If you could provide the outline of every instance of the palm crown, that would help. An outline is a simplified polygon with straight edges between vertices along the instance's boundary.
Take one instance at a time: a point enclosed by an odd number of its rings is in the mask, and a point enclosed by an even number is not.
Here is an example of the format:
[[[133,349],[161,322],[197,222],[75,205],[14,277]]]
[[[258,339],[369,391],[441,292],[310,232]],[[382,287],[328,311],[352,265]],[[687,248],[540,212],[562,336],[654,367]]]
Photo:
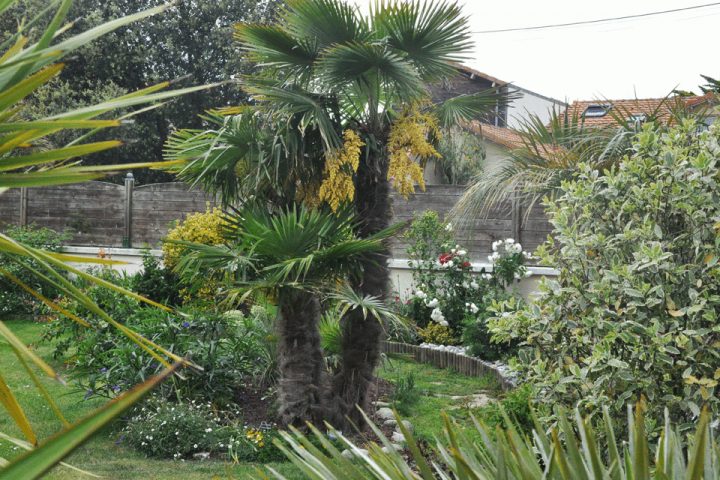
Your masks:
[[[243,79],[243,86],[253,97],[255,107],[219,112],[239,115],[231,117],[211,117],[209,130],[181,130],[169,139],[166,149],[167,158],[191,161],[179,170],[181,178],[202,183],[209,190],[220,191],[227,202],[242,195],[242,190],[257,192],[258,183],[267,180],[281,183],[287,198],[296,199],[295,183],[301,181],[307,185],[321,183],[327,153],[343,146],[343,131],[356,130],[365,145],[366,159],[373,152],[384,154],[390,128],[410,106],[433,117],[441,127],[480,117],[508,100],[492,90],[456,97],[439,104],[432,104],[428,86],[456,74],[455,65],[471,47],[467,18],[463,17],[457,4],[448,2],[376,2],[368,16],[361,15],[357,8],[339,0],[291,0],[281,11],[275,25],[243,24],[236,27],[236,38],[251,59],[261,67],[258,72]]]

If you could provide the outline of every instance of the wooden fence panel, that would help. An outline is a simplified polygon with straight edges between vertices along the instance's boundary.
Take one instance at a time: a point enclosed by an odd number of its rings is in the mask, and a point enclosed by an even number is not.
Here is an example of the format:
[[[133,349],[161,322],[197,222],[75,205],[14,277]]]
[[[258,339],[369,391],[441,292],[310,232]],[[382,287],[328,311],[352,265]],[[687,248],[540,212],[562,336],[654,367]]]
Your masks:
[[[59,231],[70,231],[73,235],[72,244],[94,246],[122,246],[124,186],[105,182],[89,182],[80,184],[28,189],[27,204],[27,221]]]
[[[140,186],[135,188],[133,193],[132,212],[133,246],[142,246],[146,244],[150,246],[157,246],[176,220],[184,219],[187,214],[205,211],[207,207],[216,205],[216,201],[204,192],[198,189],[192,189],[183,183],[162,183]]]
[[[0,194],[0,229],[4,228],[9,225],[18,225],[20,222],[20,189],[12,189]]]
[[[94,246],[157,246],[175,220],[182,219],[188,214],[205,211],[208,204],[217,205],[215,199],[198,189],[192,189],[182,183],[162,183],[135,187],[132,179],[128,178],[126,185],[117,185],[104,182],[91,182],[75,185],[27,189],[26,221],[58,230],[68,229],[75,234],[71,244]],[[494,209],[484,218],[477,218],[454,227],[458,241],[468,252],[473,261],[485,262],[490,254],[492,241],[512,237],[521,242],[526,250],[533,250],[545,240],[551,229],[541,206],[535,206],[527,216],[522,212],[513,214],[512,205],[508,202]],[[407,199],[394,193],[392,198],[393,222],[407,221],[428,210],[437,211],[443,219],[462,195],[465,187],[450,185],[428,185],[425,192],[418,192]],[[13,189],[0,195],[0,226],[22,223],[20,190]],[[396,238],[391,246],[393,258],[407,258],[406,246],[402,238]]]

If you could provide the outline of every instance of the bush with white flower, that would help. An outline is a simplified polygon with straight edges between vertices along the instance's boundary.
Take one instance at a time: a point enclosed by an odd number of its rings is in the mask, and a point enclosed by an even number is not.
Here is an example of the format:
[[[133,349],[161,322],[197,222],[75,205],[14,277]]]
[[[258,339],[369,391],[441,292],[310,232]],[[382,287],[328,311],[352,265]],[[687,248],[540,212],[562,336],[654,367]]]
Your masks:
[[[449,345],[460,343],[461,339],[470,339],[472,345],[468,345],[475,354],[497,357],[504,347],[488,347],[490,340],[485,323],[487,309],[491,302],[514,296],[507,289],[516,281],[530,274],[524,263],[531,258],[513,238],[493,242],[493,253],[489,258],[493,268],[474,273],[471,260],[466,249],[456,242],[451,227],[441,221],[436,212],[426,212],[413,222],[405,235],[410,266],[413,271],[413,290],[403,313],[412,318],[418,326],[420,336],[425,342]],[[468,328],[474,332],[471,336],[464,333]],[[484,348],[473,348],[477,343],[482,343]]]
[[[237,458],[242,461],[257,461],[262,462],[283,459],[283,455],[272,443],[272,439],[278,435],[273,425],[254,426],[243,425],[241,413],[237,406],[228,405],[222,410],[208,402],[192,401],[176,403],[154,395],[140,406],[135,408],[120,432],[116,443],[129,446],[148,456],[181,460],[214,456],[222,456],[228,458]]]

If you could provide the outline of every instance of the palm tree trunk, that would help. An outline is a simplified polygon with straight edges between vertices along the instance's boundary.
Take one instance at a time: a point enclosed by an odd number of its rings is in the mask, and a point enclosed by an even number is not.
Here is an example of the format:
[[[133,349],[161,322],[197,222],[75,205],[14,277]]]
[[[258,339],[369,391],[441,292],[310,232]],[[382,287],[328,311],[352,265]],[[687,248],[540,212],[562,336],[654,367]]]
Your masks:
[[[380,359],[380,341],[384,331],[381,322],[373,316],[363,317],[362,312],[357,309],[348,313],[343,320],[343,337],[340,369],[333,381],[333,424],[348,426],[347,418],[356,425],[362,426],[362,419],[356,405],[367,411],[368,393],[374,379],[374,371]],[[357,177],[355,206],[361,224],[359,233],[360,237],[366,237],[387,228],[391,219],[390,200],[390,187],[387,177],[387,160],[381,156],[371,158],[360,166]],[[384,300],[388,296],[390,281],[390,273],[387,263],[390,251],[385,250],[368,256],[363,262],[363,275],[361,280],[354,285],[355,289],[363,294],[376,296]]]
[[[321,313],[319,301],[315,295],[295,290],[287,289],[280,292],[277,323],[278,345],[279,382],[278,386],[279,416],[282,424],[304,428],[306,420],[317,424],[323,418],[322,397],[324,370],[323,357],[318,326]]]

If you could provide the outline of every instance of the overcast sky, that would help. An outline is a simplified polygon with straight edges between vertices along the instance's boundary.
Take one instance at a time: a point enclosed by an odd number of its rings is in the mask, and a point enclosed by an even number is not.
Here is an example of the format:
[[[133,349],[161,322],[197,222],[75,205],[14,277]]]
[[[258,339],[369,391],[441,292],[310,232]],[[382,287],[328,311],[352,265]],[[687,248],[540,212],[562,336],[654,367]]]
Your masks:
[[[697,85],[701,83],[700,73],[720,78],[720,56],[716,53],[720,29],[720,5],[695,10],[614,22],[534,31],[474,35],[475,53],[466,62],[469,66],[493,76],[548,96],[563,100],[607,98],[611,99],[661,97],[676,87],[697,91]],[[501,1],[459,0],[468,16],[473,31],[562,23],[643,13],[711,3],[707,0],[605,0],[601,1],[575,0],[507,0]],[[351,0],[364,7],[374,0]]]

